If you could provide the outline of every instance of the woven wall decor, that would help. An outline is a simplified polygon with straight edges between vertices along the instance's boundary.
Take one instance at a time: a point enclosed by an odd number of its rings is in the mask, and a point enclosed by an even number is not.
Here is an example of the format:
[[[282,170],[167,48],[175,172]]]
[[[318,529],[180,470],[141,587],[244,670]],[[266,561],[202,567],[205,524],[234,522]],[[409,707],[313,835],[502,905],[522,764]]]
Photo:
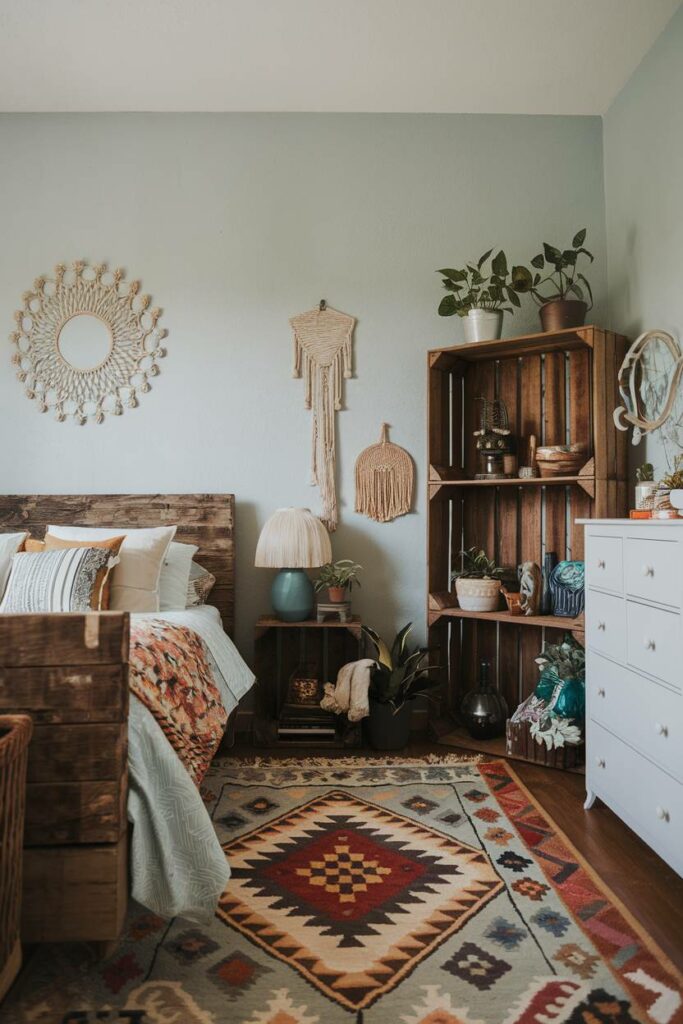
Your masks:
[[[412,502],[414,472],[413,461],[407,450],[388,441],[388,424],[383,423],[379,442],[361,452],[355,463],[356,491],[355,511],[379,522],[387,522],[410,511]]]
[[[294,333],[294,377],[304,376],[306,408],[313,410],[312,445],[312,483],[319,487],[322,506],[320,517],[329,531],[334,531],[338,523],[338,512],[335,482],[336,447],[335,436],[335,412],[342,408],[343,379],[352,377],[352,341],[355,319],[348,315],[327,307],[324,301],[314,309],[291,318],[290,323]]]
[[[104,263],[90,267],[83,261],[76,261],[69,270],[62,264],[56,265],[54,278],[43,276],[36,279],[32,290],[23,294],[23,308],[15,313],[16,329],[9,337],[14,347],[12,360],[27,397],[36,401],[40,412],[52,411],[60,423],[70,416],[81,425],[90,420],[101,424],[106,414],[121,415],[124,407],[135,408],[138,404],[138,394],[151,391],[150,379],[159,373],[158,360],[167,355],[160,342],[168,333],[157,325],[162,310],[150,307],[150,295],[139,295],[140,281],[123,284],[124,272],[119,268],[110,273]],[[64,339],[79,326],[84,365],[71,362]],[[104,352],[90,359],[88,355],[88,330],[94,336],[102,330],[106,339]]]

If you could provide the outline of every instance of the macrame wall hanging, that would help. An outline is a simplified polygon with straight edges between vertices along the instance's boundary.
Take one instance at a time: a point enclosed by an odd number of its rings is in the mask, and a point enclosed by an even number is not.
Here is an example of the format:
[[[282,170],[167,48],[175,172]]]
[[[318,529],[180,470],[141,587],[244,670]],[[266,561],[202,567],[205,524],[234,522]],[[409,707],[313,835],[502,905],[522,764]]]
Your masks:
[[[294,334],[294,377],[304,376],[306,408],[313,410],[312,445],[312,484],[319,487],[322,506],[320,517],[328,530],[334,531],[338,523],[338,512],[335,483],[336,444],[335,439],[335,412],[342,408],[343,379],[352,377],[352,341],[355,318],[328,307],[324,300],[314,309],[293,317],[290,321]]]
[[[388,424],[383,423],[379,442],[365,449],[357,458],[355,467],[356,487],[355,510],[378,522],[386,522],[409,512],[412,504],[414,471],[412,458],[406,450],[388,441]]]

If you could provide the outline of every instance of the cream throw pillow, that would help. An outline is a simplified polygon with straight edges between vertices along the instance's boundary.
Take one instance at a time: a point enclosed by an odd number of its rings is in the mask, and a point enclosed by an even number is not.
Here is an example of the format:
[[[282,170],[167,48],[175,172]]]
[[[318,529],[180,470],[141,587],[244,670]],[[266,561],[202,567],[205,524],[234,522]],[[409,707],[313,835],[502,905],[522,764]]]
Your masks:
[[[192,562],[194,556],[198,550],[197,546],[173,541],[170,545],[162,566],[159,585],[160,601],[160,610],[183,610],[186,606],[186,600]]]
[[[28,531],[21,532],[0,533],[0,600],[3,596],[11,568],[12,558],[22,547],[27,537],[29,536]]]
[[[66,540],[89,541],[106,540],[126,534],[119,552],[119,564],[114,568],[111,578],[110,609],[134,612],[159,612],[159,581],[162,564],[176,531],[176,526],[145,529],[127,529],[121,526],[114,529],[50,525],[47,531],[51,536]]]

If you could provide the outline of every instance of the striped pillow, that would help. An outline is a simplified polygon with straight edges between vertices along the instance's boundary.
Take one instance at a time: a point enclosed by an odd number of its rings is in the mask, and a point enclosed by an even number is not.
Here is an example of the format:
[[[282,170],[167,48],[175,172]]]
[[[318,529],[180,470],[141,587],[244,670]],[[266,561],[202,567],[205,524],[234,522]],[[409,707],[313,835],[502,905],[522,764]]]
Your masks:
[[[212,589],[216,582],[215,576],[201,566],[197,562],[192,561],[190,569],[190,578],[188,583],[186,599],[186,608],[200,606],[205,604]]]
[[[83,612],[100,609],[101,595],[106,576],[101,571],[112,568],[117,559],[113,558],[110,549],[72,548],[34,553],[20,553],[13,556],[11,573],[0,609],[2,613]]]

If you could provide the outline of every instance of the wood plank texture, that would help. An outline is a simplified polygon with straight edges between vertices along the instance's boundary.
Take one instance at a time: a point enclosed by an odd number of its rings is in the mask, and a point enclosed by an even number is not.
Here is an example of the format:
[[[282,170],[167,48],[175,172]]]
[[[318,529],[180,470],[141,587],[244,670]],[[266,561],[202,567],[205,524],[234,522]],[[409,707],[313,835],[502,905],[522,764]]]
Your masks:
[[[128,660],[129,616],[124,612],[104,612],[85,615],[81,613],[47,614],[0,614],[0,668],[8,668],[63,666],[118,665]],[[91,622],[95,624],[96,636],[94,631],[90,627]]]
[[[23,668],[0,668],[0,712],[25,711],[30,713],[34,723],[119,722],[127,720],[129,695],[127,666],[119,664],[105,665],[54,666]]]
[[[57,782],[35,783],[27,785],[27,798],[24,840],[26,846],[41,846],[71,844],[115,843],[127,830],[126,798],[127,794],[126,777],[125,773],[116,781]]]
[[[235,542],[234,537],[234,494],[192,494],[158,495],[127,494],[123,495],[0,495],[0,530],[29,529],[34,537],[42,538],[49,525],[77,525],[89,527],[114,527],[147,528],[177,524],[176,541],[197,545],[196,560],[216,577],[216,584],[208,600],[219,609],[226,632],[232,635],[234,627]]]
[[[118,780],[126,768],[128,723],[83,723],[65,725],[57,724],[35,725],[33,737],[29,750],[27,774],[28,782],[51,782],[58,778],[60,782],[99,780]]]

